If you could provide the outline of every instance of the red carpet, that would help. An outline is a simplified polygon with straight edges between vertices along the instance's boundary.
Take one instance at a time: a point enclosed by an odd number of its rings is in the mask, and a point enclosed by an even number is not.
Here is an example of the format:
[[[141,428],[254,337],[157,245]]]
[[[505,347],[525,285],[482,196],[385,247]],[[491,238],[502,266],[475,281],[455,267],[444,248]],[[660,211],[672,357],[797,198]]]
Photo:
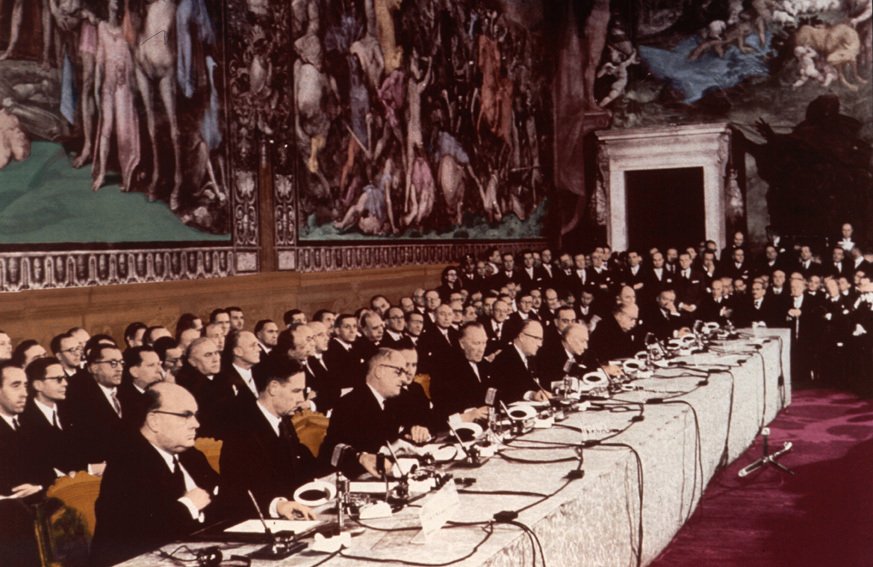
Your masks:
[[[791,440],[795,448],[779,460],[796,472],[796,477],[768,468],[743,479],[737,478],[737,471],[761,455],[761,438],[730,466],[712,479],[699,508],[653,565],[659,567],[717,565],[816,567],[873,567],[873,401],[860,399],[853,394],[817,389],[794,391],[793,402],[771,425],[771,450],[781,448],[784,441]]]

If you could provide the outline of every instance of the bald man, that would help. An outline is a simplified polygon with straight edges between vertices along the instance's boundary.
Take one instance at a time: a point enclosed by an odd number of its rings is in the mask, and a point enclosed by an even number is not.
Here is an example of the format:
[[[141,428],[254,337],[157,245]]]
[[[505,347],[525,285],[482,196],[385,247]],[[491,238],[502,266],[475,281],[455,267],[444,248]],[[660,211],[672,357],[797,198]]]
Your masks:
[[[562,380],[572,365],[579,365],[584,366],[583,357],[588,348],[589,338],[589,332],[585,324],[571,323],[561,332],[561,350],[547,357],[538,357],[538,366],[543,386],[549,388],[550,382]]]
[[[493,383],[498,390],[498,398],[507,404],[524,399],[529,400],[542,401],[546,400],[551,396],[547,392],[540,388],[536,382],[537,372],[535,365],[535,357],[543,343],[543,328],[541,322],[530,320],[523,325],[514,340],[494,360],[492,368]]]
[[[107,464],[95,508],[96,526],[91,548],[91,564],[98,566],[114,564],[186,536],[205,525],[207,517],[213,518],[214,510],[210,505],[218,483],[218,475],[209,465],[204,455],[193,448],[199,422],[197,418],[198,406],[193,395],[181,386],[168,383],[155,383],[147,389],[146,413],[140,428],[130,436],[124,450],[113,454]]]

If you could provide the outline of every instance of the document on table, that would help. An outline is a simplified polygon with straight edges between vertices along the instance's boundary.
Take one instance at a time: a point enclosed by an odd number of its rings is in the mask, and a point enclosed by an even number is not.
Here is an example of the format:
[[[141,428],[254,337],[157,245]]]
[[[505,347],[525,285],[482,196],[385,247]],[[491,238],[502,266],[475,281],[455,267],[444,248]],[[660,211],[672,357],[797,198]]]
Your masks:
[[[265,521],[272,533],[276,533],[282,531],[290,531],[299,534],[314,528],[323,522],[317,521],[292,520],[278,519],[266,519]],[[258,519],[250,519],[225,529],[225,533],[265,533],[263,523]]]

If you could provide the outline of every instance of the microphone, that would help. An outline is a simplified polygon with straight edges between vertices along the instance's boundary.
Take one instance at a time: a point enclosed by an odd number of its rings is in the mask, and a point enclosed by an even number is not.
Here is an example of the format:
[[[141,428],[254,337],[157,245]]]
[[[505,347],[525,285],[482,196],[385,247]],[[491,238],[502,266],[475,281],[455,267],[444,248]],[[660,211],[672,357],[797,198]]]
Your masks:
[[[493,408],[496,400],[498,390],[493,387],[489,387],[486,392],[484,401],[485,405],[489,407],[489,408]]]
[[[306,543],[297,540],[294,532],[283,531],[275,534],[271,531],[251,490],[247,490],[248,495],[264,528],[265,533],[268,537],[269,543],[263,547],[251,553],[249,557],[259,559],[283,559],[306,548]]]
[[[330,463],[333,468],[338,468],[340,463],[344,457],[344,453],[350,448],[349,445],[342,443],[338,443],[333,449],[331,458]]]

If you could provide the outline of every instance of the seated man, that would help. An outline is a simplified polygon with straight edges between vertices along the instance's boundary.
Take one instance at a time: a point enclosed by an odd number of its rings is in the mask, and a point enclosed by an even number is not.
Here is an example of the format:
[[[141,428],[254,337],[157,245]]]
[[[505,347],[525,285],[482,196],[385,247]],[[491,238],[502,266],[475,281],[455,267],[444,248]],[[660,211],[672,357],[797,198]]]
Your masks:
[[[221,510],[227,517],[244,519],[257,515],[247,492],[251,491],[263,513],[273,518],[280,517],[290,519],[297,517],[313,518],[312,512],[307,508],[291,500],[295,489],[316,476],[314,456],[300,443],[290,419],[294,412],[308,405],[305,394],[305,374],[299,363],[276,353],[254,368],[254,378],[260,392],[256,404],[242,406],[237,417],[238,425],[224,440],[220,457],[221,483],[220,496]]]
[[[34,450],[34,443],[29,431],[19,420],[25,406],[28,395],[25,371],[4,360],[0,365],[0,527],[0,555],[3,565],[40,565],[34,534],[34,513],[31,505],[39,500],[42,492],[56,477],[51,468],[45,465]]]
[[[543,390],[535,380],[536,370],[533,366],[535,362],[534,358],[543,343],[543,329],[541,323],[530,319],[522,326],[514,340],[495,358],[492,367],[493,384],[498,390],[498,397],[505,403],[511,403],[522,399],[542,401],[547,400],[550,396],[547,391]]]
[[[639,314],[639,308],[634,304],[619,304],[612,310],[612,316],[606,317],[597,327],[591,335],[589,346],[593,360],[599,363],[605,363],[609,360],[631,357],[640,349],[639,341],[634,331],[637,326]]]
[[[68,378],[58,359],[51,357],[37,360],[30,364],[26,372],[29,386],[34,395],[28,402],[21,419],[22,428],[28,431],[33,443],[33,448],[38,452],[40,459],[48,468],[53,469],[60,475],[85,469],[87,463],[76,447],[66,401]]]
[[[388,405],[396,408],[403,431],[403,437],[415,443],[425,443],[431,439],[431,432],[443,431],[447,429],[443,421],[439,419],[433,411],[431,402],[421,385],[414,381],[418,367],[418,352],[413,348],[406,348],[402,349],[394,349],[401,353],[405,360],[406,373],[404,374],[402,389],[399,396],[387,401]]]
[[[148,401],[145,418],[139,430],[131,434],[124,449],[111,455],[104,474],[95,508],[96,526],[91,548],[91,564],[97,566],[114,564],[186,536],[204,525],[204,513],[214,514],[210,504],[219,480],[203,454],[193,448],[197,429],[197,404],[193,396],[181,386],[167,383],[156,383],[147,390]]]
[[[332,461],[348,476],[355,477],[365,472],[377,477],[382,474],[377,468],[377,454],[382,446],[399,438],[400,417],[385,401],[400,395],[406,370],[406,360],[399,352],[388,349],[380,349],[369,361],[365,384],[357,388],[339,400],[334,410],[327,433],[321,448],[319,458],[328,464]],[[333,455],[334,449],[341,445],[348,447],[348,451],[337,450],[343,455]],[[390,470],[390,463],[386,463],[386,469]]]
[[[150,384],[163,380],[163,369],[159,356],[152,347],[140,346],[130,348],[124,351],[125,371],[127,379],[122,382],[118,389],[118,398],[122,407],[123,420],[135,430],[141,423],[144,415],[147,402],[145,392]]]
[[[490,384],[490,364],[483,359],[488,342],[488,337],[482,325],[478,323],[467,323],[461,329],[460,345],[462,353],[455,353],[450,360],[431,376],[430,390],[435,412],[442,420],[447,420],[454,425],[464,422],[483,421],[488,418],[489,411],[484,402],[486,391]]]

